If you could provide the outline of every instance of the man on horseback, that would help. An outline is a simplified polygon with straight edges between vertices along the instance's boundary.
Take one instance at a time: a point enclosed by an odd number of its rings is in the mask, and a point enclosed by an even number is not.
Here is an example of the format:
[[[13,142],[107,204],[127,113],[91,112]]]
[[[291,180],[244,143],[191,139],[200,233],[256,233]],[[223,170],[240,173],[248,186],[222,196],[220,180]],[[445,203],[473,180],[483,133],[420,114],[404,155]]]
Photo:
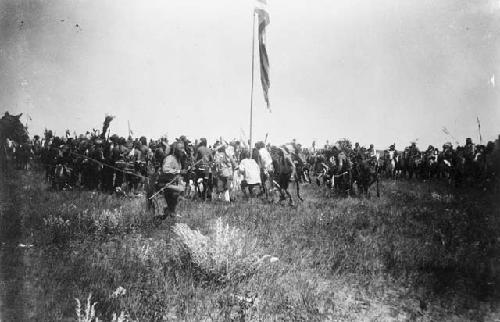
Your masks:
[[[408,147],[407,158],[407,162],[406,162],[408,170],[409,177],[410,179],[414,176],[413,175],[417,176],[417,172],[421,171],[421,165],[422,159],[420,151],[416,145],[416,142],[412,142],[410,146]],[[419,176],[421,174],[419,173],[418,173]]]

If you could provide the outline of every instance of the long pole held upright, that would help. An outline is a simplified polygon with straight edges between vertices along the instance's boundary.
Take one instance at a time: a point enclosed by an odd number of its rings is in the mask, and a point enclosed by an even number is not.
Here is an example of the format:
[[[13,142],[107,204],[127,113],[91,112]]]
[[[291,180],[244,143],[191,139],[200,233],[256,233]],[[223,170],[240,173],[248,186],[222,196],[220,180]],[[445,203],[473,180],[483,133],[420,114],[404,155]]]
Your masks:
[[[251,85],[251,90],[250,111],[250,121],[249,142],[249,148],[250,158],[251,156],[253,147],[252,143],[253,135],[253,106],[254,78],[254,70],[255,42],[255,26],[256,14],[254,11],[253,16],[253,24],[252,45],[252,58]]]

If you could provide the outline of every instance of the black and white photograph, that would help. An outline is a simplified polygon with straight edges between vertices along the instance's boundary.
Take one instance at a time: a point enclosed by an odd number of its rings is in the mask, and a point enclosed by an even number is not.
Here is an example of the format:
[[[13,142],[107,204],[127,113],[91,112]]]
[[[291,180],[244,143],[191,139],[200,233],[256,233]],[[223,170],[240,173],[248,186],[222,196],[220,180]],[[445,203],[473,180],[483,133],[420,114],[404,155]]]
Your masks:
[[[114,321],[500,321],[500,85],[500,0],[108,0],[0,0],[0,322],[45,321],[85,322]]]

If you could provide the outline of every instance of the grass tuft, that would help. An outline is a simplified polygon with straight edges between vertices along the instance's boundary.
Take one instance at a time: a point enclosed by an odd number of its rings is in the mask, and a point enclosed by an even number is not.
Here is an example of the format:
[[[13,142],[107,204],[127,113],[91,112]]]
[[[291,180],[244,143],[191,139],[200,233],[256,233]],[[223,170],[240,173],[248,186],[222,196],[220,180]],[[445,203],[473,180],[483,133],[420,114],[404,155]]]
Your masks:
[[[270,255],[263,256],[256,239],[237,228],[230,226],[219,217],[215,221],[212,234],[208,236],[204,235],[197,230],[190,229],[188,225],[184,223],[178,223],[172,228],[179,242],[183,245],[190,256],[191,261],[211,278],[216,278],[221,281],[238,280],[251,276],[267,259],[271,257]]]

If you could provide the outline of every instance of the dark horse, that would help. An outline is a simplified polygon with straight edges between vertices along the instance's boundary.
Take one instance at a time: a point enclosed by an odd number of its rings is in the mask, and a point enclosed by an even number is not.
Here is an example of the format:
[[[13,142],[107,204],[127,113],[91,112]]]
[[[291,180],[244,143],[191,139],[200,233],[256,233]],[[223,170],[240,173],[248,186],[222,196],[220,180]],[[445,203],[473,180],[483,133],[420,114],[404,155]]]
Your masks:
[[[380,197],[379,184],[379,175],[378,162],[373,158],[359,156],[354,159],[353,165],[353,181],[356,182],[362,193],[368,195],[368,190],[375,182],[376,184],[377,197]]]

